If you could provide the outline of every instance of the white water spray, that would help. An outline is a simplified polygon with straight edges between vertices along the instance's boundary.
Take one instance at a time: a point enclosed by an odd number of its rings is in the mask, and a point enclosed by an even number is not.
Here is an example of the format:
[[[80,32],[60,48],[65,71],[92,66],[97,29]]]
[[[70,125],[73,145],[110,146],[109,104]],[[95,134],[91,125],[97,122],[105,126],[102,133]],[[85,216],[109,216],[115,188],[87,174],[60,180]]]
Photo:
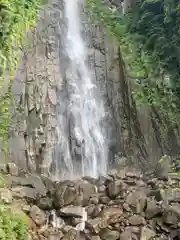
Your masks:
[[[63,116],[59,116],[59,131],[58,135],[65,141],[61,142],[60,151],[62,152],[66,169],[62,169],[67,172],[66,176],[69,178],[79,177],[87,175],[94,177],[96,177],[101,174],[106,174],[107,168],[107,152],[108,146],[103,135],[102,120],[105,116],[104,106],[100,98],[100,94],[92,78],[86,63],[87,58],[85,45],[81,33],[81,21],[80,17],[81,9],[83,9],[83,0],[65,0],[65,14],[67,21],[66,52],[69,59],[69,64],[66,73],[68,97],[69,102],[67,108],[68,113],[67,115],[72,117],[73,121],[73,129],[75,137],[81,148],[81,159],[80,163],[72,157],[67,135],[63,131],[68,128],[63,128]]]

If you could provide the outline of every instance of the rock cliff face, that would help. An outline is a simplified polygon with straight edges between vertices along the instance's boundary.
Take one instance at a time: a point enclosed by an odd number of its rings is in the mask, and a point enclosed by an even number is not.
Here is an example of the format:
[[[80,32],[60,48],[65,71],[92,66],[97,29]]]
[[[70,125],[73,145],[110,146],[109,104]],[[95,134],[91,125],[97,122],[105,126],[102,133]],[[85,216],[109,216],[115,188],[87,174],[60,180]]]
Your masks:
[[[76,141],[73,137],[73,127],[71,121],[66,114],[67,103],[66,78],[66,70],[68,62],[64,48],[65,44],[66,24],[64,13],[64,2],[60,1],[53,1],[44,7],[44,9],[41,13],[37,26],[31,34],[28,34],[26,47],[24,48],[21,62],[13,84],[13,90],[16,102],[16,110],[12,106],[13,122],[10,132],[9,147],[9,154],[11,159],[26,168],[32,171],[45,171],[47,175],[49,170],[53,171],[54,166],[53,159],[59,159],[62,154],[59,147],[61,143],[58,137],[59,132],[57,126],[63,124],[64,120],[68,122],[67,129],[61,129],[62,133],[66,132],[69,136],[68,141],[71,141],[71,150],[78,148]],[[113,159],[114,153],[120,150],[120,140],[123,116],[121,116],[120,106],[122,105],[120,80],[121,68],[118,64],[114,65],[115,59],[118,52],[118,47],[110,41],[108,37],[99,26],[91,24],[86,13],[82,11],[82,19],[84,28],[83,33],[87,45],[88,53],[88,63],[91,73],[94,78],[104,100],[107,113],[107,121],[106,121],[110,146],[109,159]],[[63,144],[63,148],[68,147]]]
[[[13,86],[13,90],[18,108],[14,113],[14,121],[12,128],[10,142],[10,155],[14,161],[17,161],[32,170],[40,171],[43,160],[48,160],[43,163],[46,164],[50,163],[51,155],[56,142],[56,134],[55,130],[57,123],[56,113],[57,107],[57,92],[63,83],[63,64],[66,64],[59,56],[63,56],[63,50],[62,45],[65,28],[63,13],[63,5],[62,1],[55,1],[50,4],[48,4],[40,14],[40,17],[36,27],[32,33],[27,36],[27,45],[23,52],[23,56]],[[24,163],[24,159],[26,159],[26,163]]]
[[[62,151],[66,152],[68,143],[71,147],[71,152],[79,153],[79,147],[74,136],[72,119],[68,117],[66,112],[68,101],[66,70],[68,63],[68,59],[65,53],[65,37],[67,29],[64,13],[64,4],[62,0],[53,0],[41,11],[39,20],[36,27],[32,33],[26,36],[26,46],[23,50],[22,59],[13,84],[13,91],[16,103],[16,109],[12,108],[13,122],[10,129],[9,148],[9,155],[10,159],[22,167],[27,168],[32,171],[43,172],[49,175],[49,171],[54,172],[56,167],[61,168],[66,167],[66,163],[62,161],[55,161],[62,157]],[[171,153],[170,145],[174,150],[178,148],[177,140],[172,129],[169,130],[170,141],[163,142],[158,131],[161,124],[155,110],[146,108],[147,115],[144,114],[144,109],[137,111],[136,106],[131,94],[131,85],[127,78],[120,48],[116,42],[98,25],[91,23],[87,13],[82,11],[81,18],[82,16],[83,27],[82,31],[88,51],[88,65],[93,78],[94,78],[104,100],[105,108],[107,112],[107,116],[105,121],[109,143],[109,161],[113,162],[115,153],[120,152],[120,156],[131,154],[134,162],[139,161],[144,166],[149,167],[151,162],[156,161],[164,153]],[[60,137],[67,134],[67,138],[62,145],[63,139]],[[61,163],[61,166],[57,166],[55,162]],[[66,128],[61,126],[66,122]],[[113,1],[110,5],[117,2]]]

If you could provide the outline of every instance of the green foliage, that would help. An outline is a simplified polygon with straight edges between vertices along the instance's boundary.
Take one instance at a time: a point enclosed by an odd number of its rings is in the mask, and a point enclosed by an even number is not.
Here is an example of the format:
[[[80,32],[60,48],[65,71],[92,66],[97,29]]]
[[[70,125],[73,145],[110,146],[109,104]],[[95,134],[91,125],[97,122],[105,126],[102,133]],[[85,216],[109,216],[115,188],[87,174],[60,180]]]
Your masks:
[[[92,18],[96,20],[109,30],[110,34],[118,40],[126,63],[127,71],[135,86],[133,94],[136,102],[143,103],[156,106],[165,116],[175,122],[179,121],[180,109],[180,0],[137,0],[136,4],[133,9],[124,15],[121,14],[115,9],[108,8],[103,0],[87,0],[87,6]]]
[[[10,122],[10,103],[12,99],[11,92],[11,81],[13,80],[17,66],[19,61],[19,57],[25,35],[30,28],[33,27],[36,21],[37,15],[41,2],[41,0],[0,0],[0,141],[2,140],[5,144],[7,146],[8,130]],[[5,152],[7,148],[5,146]],[[5,87],[6,90],[2,89]]]
[[[14,211],[13,210],[13,209],[3,204],[0,204],[0,239],[3,240],[24,240],[28,230],[27,225],[27,220],[26,216],[22,213]]]

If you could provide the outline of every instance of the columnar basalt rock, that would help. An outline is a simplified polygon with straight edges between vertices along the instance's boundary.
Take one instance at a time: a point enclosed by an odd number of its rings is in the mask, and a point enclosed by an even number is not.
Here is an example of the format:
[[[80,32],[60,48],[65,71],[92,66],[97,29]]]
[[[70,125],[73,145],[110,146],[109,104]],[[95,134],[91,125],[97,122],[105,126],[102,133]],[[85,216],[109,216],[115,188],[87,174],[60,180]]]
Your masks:
[[[39,20],[35,28],[26,38],[27,45],[24,49],[24,55],[21,62],[13,84],[13,91],[18,109],[13,113],[13,123],[10,130],[9,149],[10,158],[18,164],[27,168],[32,171],[40,172],[43,171],[47,172],[51,163],[52,155],[57,140],[55,131],[57,124],[56,107],[57,109],[57,91],[62,87],[64,74],[60,56],[63,57],[63,47],[62,49],[63,36],[65,35],[63,11],[63,1],[53,1],[44,7],[40,14]]]
[[[46,5],[40,14],[39,20],[35,29],[27,35],[26,40],[27,43],[24,49],[21,63],[13,84],[13,93],[14,93],[17,107],[16,111],[12,111],[13,121],[10,132],[9,145],[9,158],[23,168],[27,168],[32,171],[48,173],[49,169],[52,173],[59,168],[66,167],[66,163],[63,163],[63,159],[59,162],[64,153],[60,152],[58,144],[62,141],[69,142],[71,156],[81,162],[81,144],[77,142],[74,134],[73,119],[71,116],[67,116],[66,111],[68,100],[66,72],[68,61],[65,51],[66,31],[67,31],[64,13],[64,4],[62,0],[55,0]],[[106,127],[110,145],[109,147],[110,151],[109,159],[113,159],[114,153],[120,150],[119,142],[122,118],[120,108],[119,78],[118,65],[115,69],[113,64],[117,51],[116,45],[111,43],[106,34],[104,34],[101,28],[92,24],[88,18],[86,13],[82,13],[83,26],[84,28],[82,32],[87,42],[88,56],[87,62],[91,73],[104,99],[107,116]],[[68,139],[58,139],[57,134],[61,135],[66,134]],[[61,163],[61,166],[53,165],[54,160]],[[61,133],[56,129],[57,125],[62,128]],[[67,152],[68,145],[64,147],[63,151]],[[63,126],[64,121],[67,126]]]
[[[69,103],[67,87],[68,81],[66,74],[67,65],[69,60],[65,51],[67,27],[64,12],[64,4],[63,0],[51,0],[42,10],[36,27],[32,33],[27,34],[26,39],[27,43],[23,50],[22,59],[13,84],[13,93],[15,97],[16,104],[12,108],[12,113],[13,119],[9,133],[9,160],[15,162],[23,168],[36,172],[43,172],[49,175],[49,173],[55,174],[56,170],[69,168],[64,160],[64,156],[70,146],[70,154],[72,158],[76,160],[77,164],[82,160],[81,151],[81,143],[77,141],[74,131],[73,117],[68,115],[66,110]],[[91,75],[95,82],[103,98],[106,112],[106,119],[103,123],[106,130],[104,134],[107,138],[109,152],[108,161],[113,163],[115,153],[120,152],[120,157],[115,158],[118,162],[123,160],[123,164],[127,164],[126,159],[121,157],[125,155],[132,155],[131,163],[135,163],[147,168],[154,167],[162,154],[166,152],[172,153],[179,149],[173,129],[169,130],[169,140],[161,139],[160,127],[161,118],[154,109],[148,108],[137,111],[135,103],[132,97],[131,90],[135,88],[130,82],[126,75],[125,69],[120,47],[116,40],[109,36],[105,29],[101,26],[93,23],[88,14],[88,9],[81,12],[82,26],[82,34],[85,40],[87,51],[87,62]],[[120,1],[108,1],[109,6],[120,8]]]

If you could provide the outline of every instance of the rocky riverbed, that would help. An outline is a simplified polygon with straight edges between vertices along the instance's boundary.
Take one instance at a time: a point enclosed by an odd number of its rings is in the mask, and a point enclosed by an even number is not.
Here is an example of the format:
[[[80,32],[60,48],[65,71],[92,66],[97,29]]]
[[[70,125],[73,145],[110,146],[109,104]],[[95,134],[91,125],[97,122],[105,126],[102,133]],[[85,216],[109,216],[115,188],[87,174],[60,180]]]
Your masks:
[[[178,239],[177,237],[180,225],[180,177],[176,174],[172,174],[166,179],[143,175],[138,170],[125,168],[118,170],[111,170],[107,177],[103,176],[96,179],[87,177],[74,181],[69,181],[55,182],[44,176],[39,176],[34,174],[26,173],[21,170],[13,163],[1,166],[1,171],[7,179],[8,187],[0,188],[0,200],[24,212],[28,216],[29,222],[29,232],[28,239],[51,240],[125,240],[147,240],[154,239],[158,240],[173,239]]]

